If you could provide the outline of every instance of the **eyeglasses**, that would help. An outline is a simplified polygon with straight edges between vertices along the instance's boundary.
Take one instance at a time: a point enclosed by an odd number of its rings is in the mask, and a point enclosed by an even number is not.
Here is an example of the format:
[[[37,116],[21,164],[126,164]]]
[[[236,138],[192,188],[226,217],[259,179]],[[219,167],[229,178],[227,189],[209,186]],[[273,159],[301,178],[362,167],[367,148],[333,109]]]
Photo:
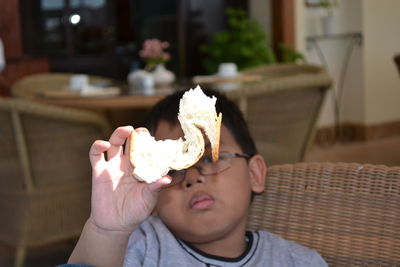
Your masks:
[[[216,175],[227,170],[231,167],[231,159],[237,157],[248,159],[250,159],[250,156],[246,154],[242,154],[233,152],[220,152],[218,160],[215,162],[212,161],[212,156],[210,155],[206,156],[202,158],[192,167],[196,168],[199,173],[204,176]],[[186,173],[188,169],[182,170],[173,170],[169,171],[167,175],[169,175],[172,179],[171,183],[162,188],[167,188],[173,186],[182,182],[186,178]]]

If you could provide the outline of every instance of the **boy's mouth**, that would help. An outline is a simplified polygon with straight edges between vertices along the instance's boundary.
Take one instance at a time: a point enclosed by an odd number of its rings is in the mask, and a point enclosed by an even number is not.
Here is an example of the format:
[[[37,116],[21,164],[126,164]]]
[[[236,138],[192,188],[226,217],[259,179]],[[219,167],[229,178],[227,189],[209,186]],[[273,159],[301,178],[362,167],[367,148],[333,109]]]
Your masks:
[[[202,193],[197,193],[199,194],[194,195],[192,199],[190,200],[189,205],[190,209],[194,210],[199,211],[207,209],[213,205],[214,204],[214,200],[210,195]]]

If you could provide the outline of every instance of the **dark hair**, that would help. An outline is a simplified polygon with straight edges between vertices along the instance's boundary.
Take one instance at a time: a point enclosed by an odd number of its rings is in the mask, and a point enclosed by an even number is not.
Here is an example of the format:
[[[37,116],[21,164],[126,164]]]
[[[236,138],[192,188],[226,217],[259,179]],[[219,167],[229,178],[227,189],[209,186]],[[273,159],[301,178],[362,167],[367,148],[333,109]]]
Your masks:
[[[222,113],[222,124],[229,129],[235,140],[245,154],[252,156],[258,153],[257,152],[254,141],[251,136],[242,113],[234,102],[229,99],[223,94],[217,91],[209,89],[202,89],[207,96],[213,96],[217,97],[216,106],[217,113]],[[147,117],[144,124],[146,128],[148,128],[151,134],[154,135],[156,131],[159,122],[163,120],[175,125],[179,124],[177,117],[179,109],[179,102],[185,91],[178,91],[163,99],[154,106]]]

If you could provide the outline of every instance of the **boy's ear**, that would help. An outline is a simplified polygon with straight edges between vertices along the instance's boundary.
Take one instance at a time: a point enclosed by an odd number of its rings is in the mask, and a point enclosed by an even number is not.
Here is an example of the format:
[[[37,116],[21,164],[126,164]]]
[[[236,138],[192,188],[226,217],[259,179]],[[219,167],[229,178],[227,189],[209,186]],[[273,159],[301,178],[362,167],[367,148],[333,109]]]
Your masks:
[[[267,172],[267,168],[264,159],[261,155],[258,154],[254,156],[249,160],[249,165],[250,179],[251,187],[252,191],[256,193],[260,193],[264,191],[266,174]]]

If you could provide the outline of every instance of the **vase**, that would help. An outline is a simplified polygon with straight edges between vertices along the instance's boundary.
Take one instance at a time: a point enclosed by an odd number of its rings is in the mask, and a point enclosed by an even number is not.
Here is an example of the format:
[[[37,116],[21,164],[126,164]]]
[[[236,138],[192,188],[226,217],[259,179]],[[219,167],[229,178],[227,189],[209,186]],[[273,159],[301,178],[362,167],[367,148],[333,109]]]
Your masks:
[[[127,78],[129,86],[129,91],[132,93],[138,93],[149,94],[153,93],[154,89],[154,80],[153,76],[150,72],[143,70],[136,70],[129,73]]]
[[[154,81],[156,87],[160,87],[171,84],[172,83],[175,81],[175,74],[171,71],[167,69],[166,68],[164,64],[158,64],[155,68],[152,73]]]
[[[328,16],[324,16],[321,18],[322,28],[322,33],[325,35],[329,35],[334,33],[335,29],[335,17],[332,15],[326,15]]]

